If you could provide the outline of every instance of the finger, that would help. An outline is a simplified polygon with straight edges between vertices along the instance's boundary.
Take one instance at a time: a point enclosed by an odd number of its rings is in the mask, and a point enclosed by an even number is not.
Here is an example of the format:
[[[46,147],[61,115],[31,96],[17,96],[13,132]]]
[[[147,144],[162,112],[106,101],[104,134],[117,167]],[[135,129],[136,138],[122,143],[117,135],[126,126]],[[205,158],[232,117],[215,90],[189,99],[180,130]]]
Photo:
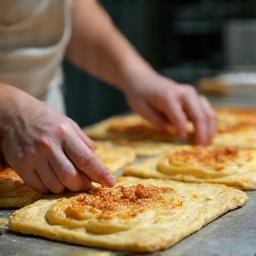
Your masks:
[[[84,174],[85,173],[80,172],[80,175],[82,179],[83,179],[86,184],[88,184],[88,189],[91,188],[92,184],[92,182],[89,178],[89,177]]]
[[[163,106],[163,111],[166,116],[171,124],[177,129],[178,135],[182,138],[186,138],[187,136],[187,122],[188,122],[185,114],[184,113],[180,102],[173,97],[168,97],[166,101]]]
[[[96,147],[94,142],[84,133],[76,123],[72,120],[71,119],[71,123],[76,132],[80,138],[90,149],[95,150]]]
[[[38,165],[36,169],[36,171],[41,180],[45,186],[46,187],[52,192],[55,193],[61,193],[63,192],[65,188],[63,184],[60,181],[54,171],[49,164],[48,161],[44,160],[46,161],[41,161]]]
[[[108,171],[99,157],[84,144],[82,143],[80,139],[75,133],[71,132],[68,138],[64,139],[63,148],[68,157],[72,160],[73,164],[81,171],[87,175],[91,180],[107,186],[113,186],[115,183],[115,179]]]
[[[15,169],[19,175],[23,178],[24,182],[34,190],[40,193],[48,193],[49,191],[45,185],[43,183],[38,175],[34,170],[30,170],[26,169],[27,170],[21,169]]]
[[[81,174],[74,166],[66,156],[60,147],[59,149],[55,150],[54,154],[49,157],[49,161],[56,175],[65,187],[72,191],[85,191],[89,189],[91,185],[91,182],[87,179],[84,178]]]
[[[137,110],[136,112],[153,124],[157,127],[161,129],[165,129],[168,125],[168,123],[162,114],[157,110],[156,110],[148,104],[146,102],[138,101],[137,104]]]
[[[201,96],[201,101],[202,107],[203,107],[206,114],[207,119],[209,124],[209,132],[208,136],[210,141],[211,141],[217,130],[217,119],[216,114],[215,112],[206,98]]]
[[[191,120],[194,125],[195,129],[195,140],[196,144],[205,145],[209,144],[208,135],[208,128],[207,119],[205,116],[205,114],[201,104],[199,102],[200,100],[196,93],[190,93],[183,97],[183,107],[190,120]]]

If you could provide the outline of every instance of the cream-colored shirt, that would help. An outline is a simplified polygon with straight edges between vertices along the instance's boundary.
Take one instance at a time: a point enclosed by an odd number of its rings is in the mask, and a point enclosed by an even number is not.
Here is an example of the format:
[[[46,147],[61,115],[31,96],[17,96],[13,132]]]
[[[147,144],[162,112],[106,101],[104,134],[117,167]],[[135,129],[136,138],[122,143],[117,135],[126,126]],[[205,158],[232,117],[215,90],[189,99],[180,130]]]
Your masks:
[[[0,0],[0,81],[8,83],[19,88],[40,99],[47,99],[51,105],[55,104],[54,99],[50,93],[51,89],[56,94],[57,87],[62,83],[61,69],[60,68],[65,50],[71,35],[71,0]],[[56,97],[56,109],[58,104]]]

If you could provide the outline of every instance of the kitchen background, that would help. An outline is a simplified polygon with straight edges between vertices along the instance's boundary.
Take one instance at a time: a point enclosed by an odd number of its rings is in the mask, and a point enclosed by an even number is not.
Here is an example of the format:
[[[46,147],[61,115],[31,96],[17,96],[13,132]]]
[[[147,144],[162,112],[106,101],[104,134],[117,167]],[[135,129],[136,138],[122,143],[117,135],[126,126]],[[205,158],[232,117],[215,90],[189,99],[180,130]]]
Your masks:
[[[111,16],[114,22],[141,54],[160,72],[178,81],[192,84],[196,86],[199,79],[203,77],[210,77],[225,71],[243,69],[254,71],[256,64],[256,0],[202,0],[198,1],[188,0],[177,1],[157,0],[102,0],[101,2]],[[125,100],[120,92],[104,84],[91,76],[78,70],[65,60],[64,69],[66,77],[65,84],[65,94],[67,109],[67,114],[82,126],[95,122],[114,114],[122,113],[128,110]]]

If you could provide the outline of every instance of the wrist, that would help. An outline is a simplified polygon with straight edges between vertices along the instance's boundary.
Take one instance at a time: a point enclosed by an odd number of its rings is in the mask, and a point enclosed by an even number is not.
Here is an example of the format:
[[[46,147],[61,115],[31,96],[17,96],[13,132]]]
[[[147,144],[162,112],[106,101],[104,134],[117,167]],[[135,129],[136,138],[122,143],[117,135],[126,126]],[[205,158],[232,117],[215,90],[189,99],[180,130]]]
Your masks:
[[[141,87],[143,83],[142,80],[146,79],[150,79],[155,77],[159,75],[151,66],[146,63],[136,63],[136,65],[132,64],[129,65],[125,65],[122,67],[123,79],[120,84],[119,88],[125,93],[129,91],[133,91],[138,89],[138,87]]]
[[[8,129],[15,118],[15,116],[17,116],[20,109],[19,103],[22,99],[22,91],[21,91],[13,86],[4,83],[0,83],[0,132],[1,136],[4,132],[4,131]]]

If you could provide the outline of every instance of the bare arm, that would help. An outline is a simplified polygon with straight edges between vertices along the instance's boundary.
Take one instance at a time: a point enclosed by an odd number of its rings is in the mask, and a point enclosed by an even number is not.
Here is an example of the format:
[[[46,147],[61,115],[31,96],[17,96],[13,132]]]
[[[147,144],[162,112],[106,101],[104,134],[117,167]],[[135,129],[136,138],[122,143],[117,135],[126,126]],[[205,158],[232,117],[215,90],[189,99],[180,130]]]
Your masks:
[[[119,88],[124,87],[130,78],[134,77],[134,73],[145,72],[152,72],[151,67],[138,54],[134,48],[115,27],[106,11],[94,0],[85,1],[81,0],[76,0],[73,9],[73,33],[71,41],[67,51],[67,55],[74,64],[107,82]]]
[[[131,108],[162,129],[168,129],[168,126],[173,125],[177,128],[179,135],[183,138],[187,136],[186,124],[188,120],[192,121],[195,127],[195,137],[196,143],[204,145],[208,144],[211,140],[216,130],[216,119],[214,111],[206,100],[198,95],[194,89],[188,85],[179,84],[172,80],[162,76],[155,71],[136,51],[131,45],[115,27],[105,10],[94,0],[87,1],[81,0],[74,1],[73,16],[73,32],[72,39],[67,51],[67,55],[74,64],[118,88],[123,91]]]

